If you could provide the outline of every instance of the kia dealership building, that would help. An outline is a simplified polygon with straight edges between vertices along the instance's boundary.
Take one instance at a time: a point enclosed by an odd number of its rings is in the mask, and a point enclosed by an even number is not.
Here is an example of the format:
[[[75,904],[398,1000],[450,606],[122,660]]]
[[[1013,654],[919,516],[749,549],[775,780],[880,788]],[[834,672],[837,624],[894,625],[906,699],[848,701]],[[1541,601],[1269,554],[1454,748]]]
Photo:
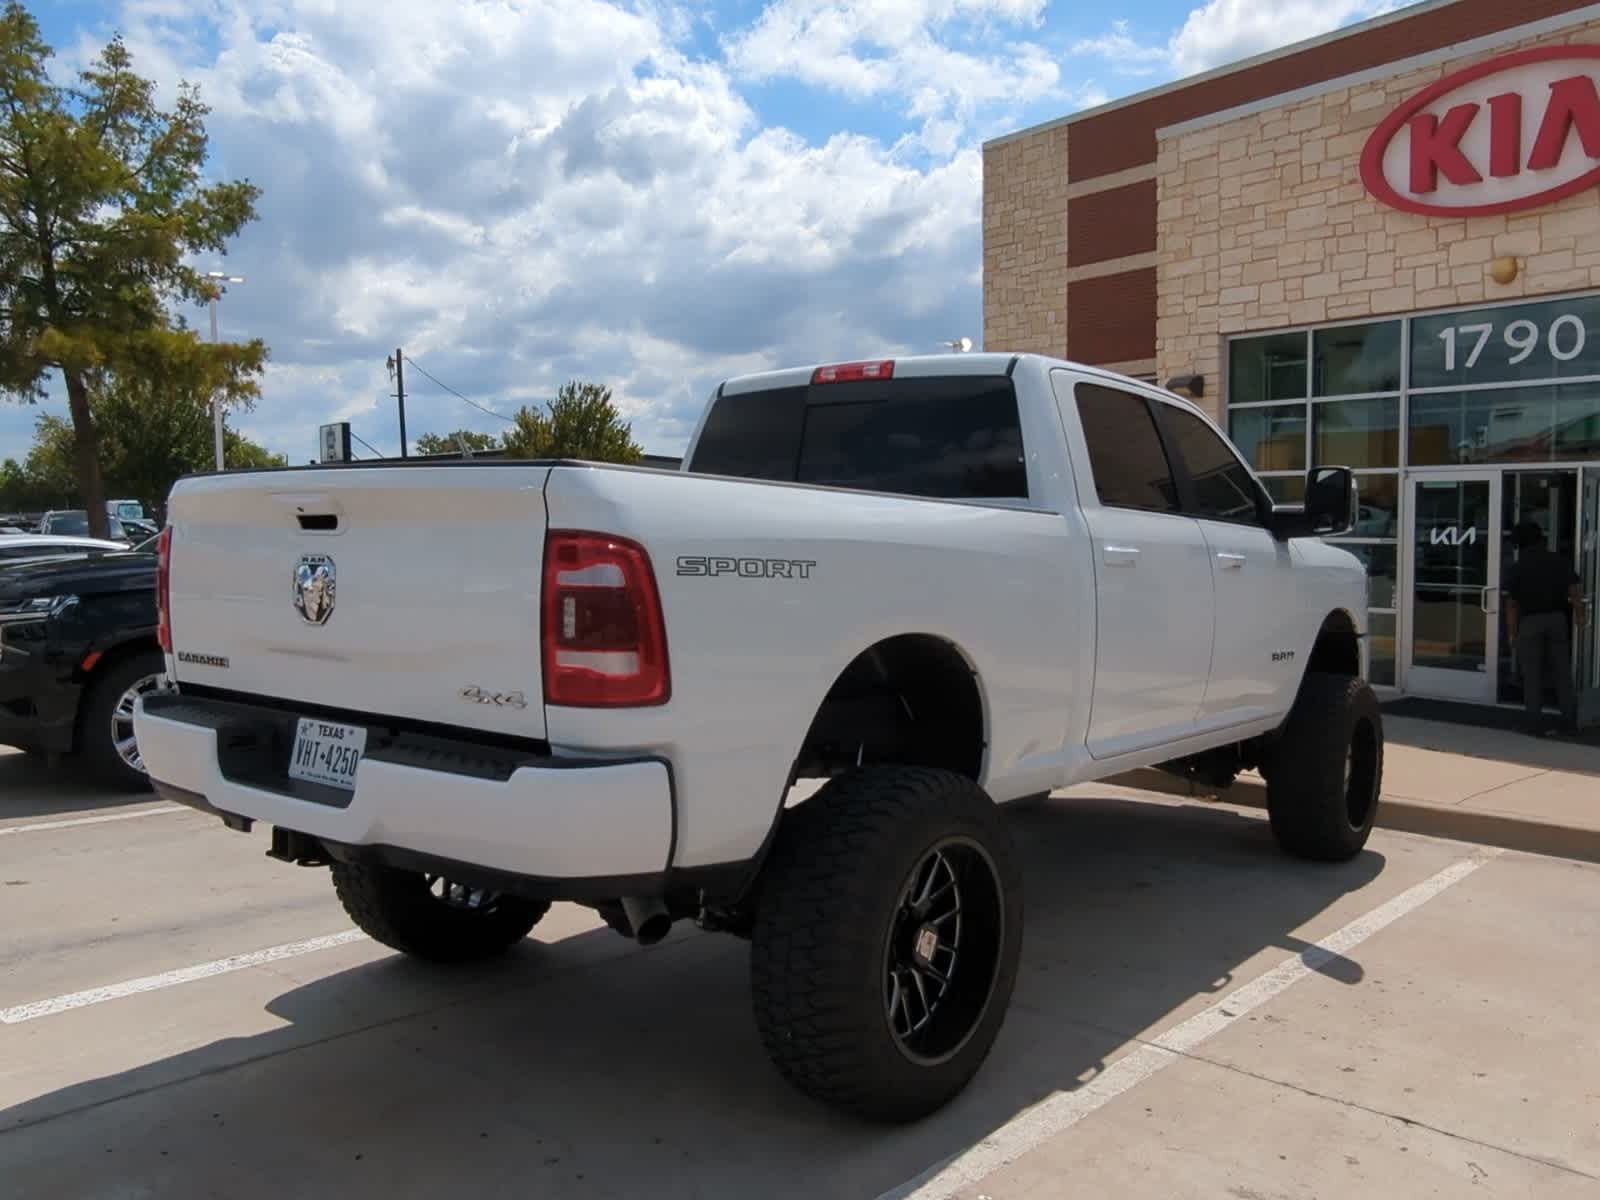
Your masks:
[[[1297,501],[1309,464],[1346,464],[1360,471],[1361,520],[1349,545],[1369,567],[1374,681],[1420,696],[1508,705],[1522,698],[1496,584],[1514,554],[1508,532],[1521,519],[1539,523],[1550,546],[1573,559],[1592,598],[1600,577],[1600,8],[1550,0],[1433,0],[1328,36],[998,139],[984,147],[984,348],[1058,354],[1187,390],[1225,426],[1280,502]],[[1600,715],[1600,659],[1594,602],[1575,632],[1574,665],[1591,715]]]

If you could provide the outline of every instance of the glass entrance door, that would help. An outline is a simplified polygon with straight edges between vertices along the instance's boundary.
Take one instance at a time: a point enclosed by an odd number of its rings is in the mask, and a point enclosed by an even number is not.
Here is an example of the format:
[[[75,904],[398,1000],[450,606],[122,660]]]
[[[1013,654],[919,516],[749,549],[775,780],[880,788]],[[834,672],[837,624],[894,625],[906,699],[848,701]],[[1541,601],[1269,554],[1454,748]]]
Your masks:
[[[1577,630],[1577,672],[1580,725],[1600,720],[1600,612],[1596,612],[1600,599],[1600,468],[1586,466],[1584,470],[1579,521],[1579,572],[1585,608],[1583,619]]]
[[[1502,478],[1499,566],[1502,578],[1510,569],[1519,555],[1512,533],[1520,523],[1530,523],[1540,530],[1544,547],[1576,567],[1578,562],[1581,487],[1578,468],[1533,469],[1508,470]],[[1524,700],[1523,679],[1502,612],[1499,618],[1499,670],[1497,680],[1497,699],[1501,704],[1521,706]],[[1546,701],[1554,705],[1556,694],[1553,682],[1546,679]],[[1574,650],[1582,635],[1582,629],[1573,629]]]
[[[1411,477],[1410,502],[1406,507],[1407,540],[1411,548],[1409,632],[1406,641],[1406,689],[1414,694],[1473,702],[1494,703],[1498,673],[1501,483],[1499,471],[1461,472],[1443,476]]]

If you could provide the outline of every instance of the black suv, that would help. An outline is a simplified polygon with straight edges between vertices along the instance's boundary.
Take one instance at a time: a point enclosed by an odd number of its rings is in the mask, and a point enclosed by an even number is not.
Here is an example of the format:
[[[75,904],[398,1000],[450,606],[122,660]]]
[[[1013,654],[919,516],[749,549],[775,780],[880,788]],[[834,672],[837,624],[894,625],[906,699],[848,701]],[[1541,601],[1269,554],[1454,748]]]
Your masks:
[[[96,553],[20,563],[0,568],[0,743],[46,755],[74,755],[99,779],[116,787],[143,788],[150,786],[133,735],[133,706],[140,694],[165,687],[166,664],[157,640],[156,555],[151,551]]]

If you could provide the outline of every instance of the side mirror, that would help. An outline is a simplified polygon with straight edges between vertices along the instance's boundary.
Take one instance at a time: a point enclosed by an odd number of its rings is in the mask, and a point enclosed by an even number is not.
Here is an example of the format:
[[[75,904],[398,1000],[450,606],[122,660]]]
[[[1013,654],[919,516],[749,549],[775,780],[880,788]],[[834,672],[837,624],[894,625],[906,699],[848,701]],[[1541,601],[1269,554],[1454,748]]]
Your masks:
[[[1314,468],[1307,472],[1304,504],[1300,506],[1275,509],[1271,518],[1272,531],[1280,538],[1311,537],[1335,537],[1349,534],[1355,528],[1358,517],[1358,486],[1352,470],[1346,467],[1323,466]]]

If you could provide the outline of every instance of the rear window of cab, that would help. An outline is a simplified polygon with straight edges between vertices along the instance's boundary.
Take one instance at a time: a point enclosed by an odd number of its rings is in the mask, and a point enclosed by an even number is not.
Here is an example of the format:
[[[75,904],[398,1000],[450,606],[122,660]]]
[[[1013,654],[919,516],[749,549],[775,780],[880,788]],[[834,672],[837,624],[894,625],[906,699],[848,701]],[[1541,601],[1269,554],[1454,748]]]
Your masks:
[[[716,398],[687,469],[692,473],[814,484],[931,498],[956,499],[1016,499],[1028,496],[1024,451],[1015,387],[1007,377],[953,376],[948,377],[875,379],[770,389]]]

